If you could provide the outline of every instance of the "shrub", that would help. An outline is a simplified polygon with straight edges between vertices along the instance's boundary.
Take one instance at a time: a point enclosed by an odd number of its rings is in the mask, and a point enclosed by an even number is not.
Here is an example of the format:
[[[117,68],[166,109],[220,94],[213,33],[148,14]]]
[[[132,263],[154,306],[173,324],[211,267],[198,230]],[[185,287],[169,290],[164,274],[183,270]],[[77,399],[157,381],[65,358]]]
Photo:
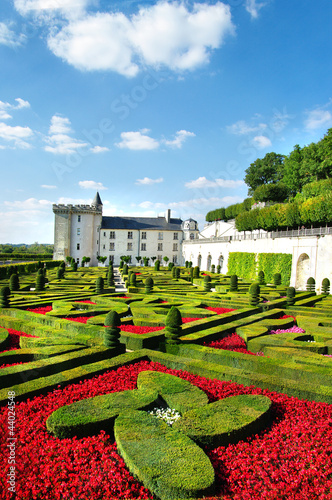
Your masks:
[[[122,274],[124,275],[128,275],[128,265],[129,264],[125,263],[122,270]]]
[[[221,268],[221,266],[219,265],[217,265],[217,274],[220,274]]]
[[[211,273],[215,273],[215,266],[216,265],[212,264],[211,269]]]
[[[130,277],[129,281],[131,286],[136,287],[137,283],[136,282],[136,275],[133,271],[130,276]]]
[[[57,272],[57,279],[62,279],[64,276],[64,272],[65,272],[63,267],[58,267]]]
[[[322,281],[322,293],[328,295],[330,291],[330,280],[328,278],[324,278]]]
[[[210,292],[211,286],[211,277],[209,275],[205,275],[207,276],[204,276],[204,291],[206,292]]]
[[[101,294],[104,289],[104,279],[102,277],[98,277],[96,281],[96,293]]]
[[[76,262],[73,260],[71,264],[71,267],[72,271],[77,271],[77,262]]]
[[[260,287],[258,283],[254,283],[250,286],[249,291],[250,296],[249,301],[250,305],[255,307],[259,304],[260,298]]]
[[[36,280],[36,284],[35,289],[37,291],[43,291],[45,287],[45,279],[42,272],[40,275],[39,272],[38,272]]]
[[[9,297],[11,293],[10,288],[6,286],[4,287],[2,287],[0,291],[0,307],[2,308],[6,308],[10,307],[9,301]]]
[[[294,287],[289,287],[286,289],[287,305],[290,306],[294,305],[295,301],[295,299],[296,291]]]
[[[171,261],[168,265],[168,270],[172,270],[174,266],[174,263],[172,262]]]
[[[281,274],[279,273],[275,273],[273,277],[273,281],[275,286],[277,286],[281,285]]]
[[[195,266],[193,272],[193,277],[194,279],[198,279],[200,276],[200,270],[199,266]]]
[[[148,277],[145,281],[145,293],[148,293],[146,294],[152,293],[153,289],[154,282],[152,278],[150,277]]]
[[[155,271],[159,271],[160,269],[160,261],[158,260],[157,259],[154,265],[154,269]]]
[[[172,306],[166,317],[166,327],[165,340],[166,344],[179,344],[180,340],[179,338],[182,334],[182,319],[181,314],[178,308]]]
[[[233,292],[238,290],[238,276],[236,275],[232,275],[230,279],[230,291]]]
[[[315,292],[315,279],[313,277],[309,277],[306,284],[306,290],[311,292]]]
[[[104,324],[106,328],[104,334],[104,344],[107,348],[111,348],[118,347],[120,343],[119,339],[121,335],[120,325],[121,327],[121,320],[119,314],[115,311],[110,311],[106,316]]]
[[[260,270],[262,271],[259,271],[258,276],[258,281],[259,285],[265,285],[265,276],[264,271]]]
[[[114,281],[113,268],[109,267],[108,273],[107,276],[107,284],[110,288],[110,286],[114,286]]]
[[[10,278],[9,285],[10,291],[17,291],[20,289],[19,278],[17,274],[12,274]]]

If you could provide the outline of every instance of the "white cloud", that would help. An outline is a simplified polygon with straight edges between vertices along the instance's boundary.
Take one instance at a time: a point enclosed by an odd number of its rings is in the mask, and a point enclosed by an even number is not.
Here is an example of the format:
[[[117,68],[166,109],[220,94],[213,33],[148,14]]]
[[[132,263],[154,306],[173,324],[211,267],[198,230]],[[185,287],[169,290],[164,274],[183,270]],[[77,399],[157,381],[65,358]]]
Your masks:
[[[137,179],[135,183],[135,184],[140,185],[150,185],[158,183],[162,183],[164,180],[163,178],[153,179],[146,177],[142,178],[144,179]]]
[[[33,137],[33,131],[28,127],[14,126],[10,126],[4,123],[0,123],[0,138],[8,142],[14,143],[14,146],[23,149],[27,149],[32,146],[23,139],[27,139]]]
[[[252,142],[254,146],[258,149],[263,149],[271,146],[272,144],[271,140],[268,137],[261,135],[253,138]]]
[[[55,189],[58,187],[54,185],[41,185],[41,188],[46,189]]]
[[[326,128],[332,124],[332,116],[331,112],[325,109],[319,108],[321,109],[317,109],[307,112],[307,118],[305,122],[305,126],[307,130],[313,130],[324,127]]]
[[[241,180],[229,180],[221,179],[209,180],[204,177],[199,177],[198,179],[185,183],[185,187],[189,189],[204,188],[217,188],[215,187],[224,188],[228,188],[233,189],[242,186],[245,182]]]
[[[257,0],[246,0],[245,5],[247,11],[252,17],[253,18],[257,18],[259,14],[259,11],[267,4],[265,3],[257,3]]]
[[[1,22],[0,23],[0,45],[5,45],[11,47],[15,47],[19,46],[25,41],[26,37],[26,36],[22,34],[18,35],[14,32],[8,28],[8,27],[5,23]]]
[[[17,105],[12,105],[9,103],[0,101],[0,120],[9,119],[13,117],[8,113],[8,110],[17,110],[30,107],[30,103],[20,98],[16,98],[15,100],[17,103]]]
[[[68,197],[59,197],[56,203],[59,204],[70,205],[68,204],[77,205],[91,205],[92,201],[92,198],[88,199],[76,199]]]
[[[151,137],[146,135],[140,131],[136,132],[125,132],[121,133],[121,137],[122,141],[116,144],[116,146],[123,149],[138,150],[153,150],[159,148],[159,142]]]
[[[172,147],[181,149],[183,143],[187,138],[188,137],[195,137],[195,135],[193,132],[189,132],[185,130],[181,130],[176,132],[176,134],[175,139],[171,140],[166,140],[164,141],[166,145]]]
[[[245,135],[253,133],[256,133],[264,130],[267,128],[267,124],[263,123],[261,123],[255,126],[256,125],[251,125],[247,124],[244,120],[239,120],[239,121],[231,125],[226,127],[228,131],[229,132],[236,135]]]
[[[34,210],[49,209],[49,208],[52,204],[52,202],[48,200],[39,200],[35,198],[30,198],[22,201],[6,201],[5,200],[4,205],[12,208],[16,208],[22,210]]]
[[[35,15],[46,14],[50,15],[50,14],[59,12],[63,14],[67,17],[71,17],[78,14],[82,13],[87,6],[92,1],[88,0],[14,0],[14,5],[17,11],[22,15],[35,14]]]
[[[73,20],[56,33],[49,34],[48,46],[54,54],[80,70],[108,70],[117,72],[127,77],[133,77],[146,65],[156,67],[165,66],[175,71],[193,70],[203,64],[208,63],[212,50],[220,47],[226,35],[235,33],[229,6],[219,2],[213,5],[205,3],[195,3],[190,11],[184,3],[160,1],[154,5],[140,8],[138,13],[129,18],[122,13],[98,13]],[[41,0],[33,2],[41,4]]]
[[[45,137],[44,140],[48,145],[44,147],[45,151],[55,154],[70,154],[74,153],[78,150],[89,145],[68,135],[73,132],[70,126],[71,124],[69,119],[65,117],[61,117],[57,115],[54,115],[51,120],[51,124],[49,130],[49,136]]]
[[[97,154],[110,151],[111,150],[107,147],[102,147],[97,145],[92,148],[90,148],[90,151],[95,154]]]
[[[195,206],[199,207],[206,206],[204,207],[211,206],[227,206],[231,204],[236,203],[243,201],[243,197],[235,196],[226,196],[221,198],[219,197],[203,198],[205,197],[183,201],[170,203],[168,208],[183,208]]]
[[[103,185],[101,182],[91,181],[79,181],[78,185],[83,189],[89,189],[97,191],[100,190],[107,190],[108,188],[104,186]]]

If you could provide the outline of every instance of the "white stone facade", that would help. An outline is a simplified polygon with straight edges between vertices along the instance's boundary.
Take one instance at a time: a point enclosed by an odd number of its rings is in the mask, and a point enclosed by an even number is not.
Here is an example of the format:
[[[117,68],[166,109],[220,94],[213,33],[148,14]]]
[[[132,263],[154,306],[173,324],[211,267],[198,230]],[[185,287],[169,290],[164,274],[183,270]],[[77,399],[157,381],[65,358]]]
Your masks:
[[[165,217],[148,218],[122,217],[102,217],[102,203],[98,192],[91,205],[52,205],[55,217],[54,259],[59,260],[64,259],[68,256],[73,257],[77,263],[81,264],[83,256],[90,257],[90,265],[94,266],[98,265],[97,256],[107,256],[106,266],[111,260],[115,265],[119,265],[121,256],[131,256],[131,263],[138,265],[136,257],[149,258],[152,266],[151,258],[155,257],[165,265],[164,256],[175,264],[183,265],[182,254],[182,244],[185,239],[192,240],[198,238],[199,234],[197,222],[192,219],[184,222],[180,219],[171,218],[171,210],[167,211]]]

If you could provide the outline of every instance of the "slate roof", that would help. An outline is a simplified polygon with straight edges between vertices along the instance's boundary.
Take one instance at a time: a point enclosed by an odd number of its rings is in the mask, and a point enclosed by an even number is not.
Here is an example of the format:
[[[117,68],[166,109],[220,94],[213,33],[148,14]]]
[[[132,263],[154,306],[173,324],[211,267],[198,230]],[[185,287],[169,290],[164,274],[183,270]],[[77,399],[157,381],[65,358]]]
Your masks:
[[[171,218],[169,224],[164,217],[151,218],[147,217],[129,217],[107,216],[103,216],[102,219],[101,229],[110,229],[115,230],[119,229],[134,230],[157,230],[164,231],[162,230],[177,231],[181,231],[182,220],[175,218]]]
[[[97,192],[92,203],[92,206],[103,205],[100,197],[99,192]]]

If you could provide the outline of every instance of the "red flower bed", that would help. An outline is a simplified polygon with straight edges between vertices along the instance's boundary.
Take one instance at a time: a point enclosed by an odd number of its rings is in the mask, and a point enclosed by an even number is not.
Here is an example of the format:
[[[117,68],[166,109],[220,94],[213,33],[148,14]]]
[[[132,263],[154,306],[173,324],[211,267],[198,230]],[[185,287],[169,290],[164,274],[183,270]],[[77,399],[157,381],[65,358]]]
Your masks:
[[[147,326],[129,325],[121,325],[121,331],[139,334],[152,333],[150,332],[162,330],[165,328],[162,326]]]
[[[52,306],[45,306],[43,307],[38,307],[33,309],[29,308],[26,310],[32,312],[39,314],[43,314],[44,315],[48,312],[52,311]]]
[[[203,307],[206,309],[217,313],[218,314],[222,314],[230,312],[237,310],[235,309],[227,308],[209,307]]]
[[[232,351],[245,353],[248,354],[255,355],[257,354],[247,350],[246,344],[244,340],[240,336],[235,333],[233,333],[221,339],[214,341],[208,342],[204,342],[203,346],[204,345],[208,347],[212,347],[218,349],[228,350]]]
[[[272,424],[270,428],[239,443],[207,451],[216,472],[216,496],[209,498],[229,500],[332,500],[332,405],[301,400],[266,390],[195,376],[187,372],[168,369],[156,363],[143,361],[67,387],[16,405],[16,500],[23,500],[91,500],[152,499],[152,494],[131,476],[117,452],[116,445],[104,431],[91,438],[58,440],[47,433],[45,423],[49,415],[59,407],[88,397],[135,388],[138,373],[143,370],[156,370],[173,374],[190,381],[206,392],[211,402],[237,394],[264,394],[272,399]],[[0,454],[3,466],[0,471],[0,499],[7,500],[13,498],[7,489],[8,459],[9,453],[7,437],[7,407],[0,410]]]
[[[78,316],[76,317],[67,317],[62,319],[66,319],[71,321],[74,321],[86,324],[88,319],[91,317],[89,316]]]
[[[91,301],[92,300],[78,300],[80,301],[75,301],[75,303],[82,303],[96,305],[96,303]]]
[[[2,351],[0,351],[4,353],[9,351],[21,349],[20,348],[19,340],[21,336],[38,338],[38,336],[31,335],[24,332],[18,331],[13,329],[7,328],[7,330],[9,334],[9,344],[8,349]],[[15,363],[11,363],[0,365],[0,369],[21,364],[23,364],[26,362],[19,362]],[[1,326],[0,326],[0,328],[5,328]]]
[[[201,319],[203,318],[197,318],[199,317],[193,318],[188,317],[184,317],[182,318],[182,322],[183,324],[187,323]]]
[[[284,315],[282,316],[278,319],[282,319],[293,318],[295,325],[296,323],[296,317],[291,315]]]

